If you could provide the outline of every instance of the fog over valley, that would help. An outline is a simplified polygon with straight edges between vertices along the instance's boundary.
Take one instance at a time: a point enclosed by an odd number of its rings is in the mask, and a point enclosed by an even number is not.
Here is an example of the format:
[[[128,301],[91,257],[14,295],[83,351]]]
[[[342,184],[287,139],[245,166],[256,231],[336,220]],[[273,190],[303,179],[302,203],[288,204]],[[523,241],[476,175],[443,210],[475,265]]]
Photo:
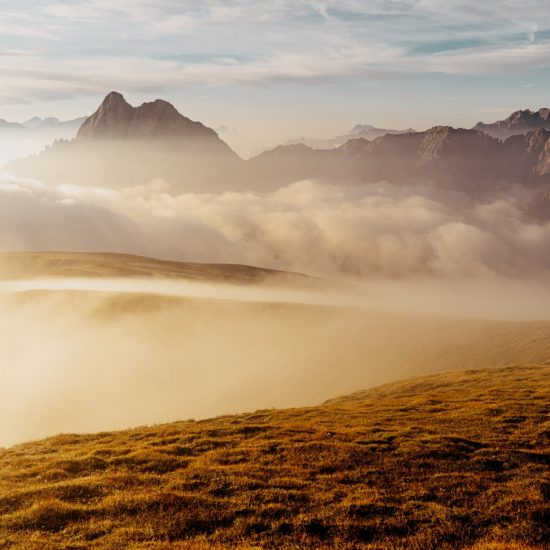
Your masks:
[[[429,293],[427,284],[397,290],[382,283],[361,290],[327,293],[279,288],[252,289],[245,287],[199,283],[112,280],[45,281],[0,284],[0,361],[3,366],[0,413],[11,420],[0,431],[3,446],[59,432],[95,431],[274,407],[312,405],[336,395],[409,376],[459,368],[474,358],[478,367],[543,363],[549,355],[550,322],[541,319],[550,302],[548,291],[532,292],[526,304],[522,302],[521,287],[504,285],[487,295],[478,287],[469,301],[459,303],[456,292],[469,292],[469,285],[443,286]],[[498,303],[504,291],[517,312]],[[349,307],[355,293],[357,306]],[[487,320],[491,315],[502,320]]]

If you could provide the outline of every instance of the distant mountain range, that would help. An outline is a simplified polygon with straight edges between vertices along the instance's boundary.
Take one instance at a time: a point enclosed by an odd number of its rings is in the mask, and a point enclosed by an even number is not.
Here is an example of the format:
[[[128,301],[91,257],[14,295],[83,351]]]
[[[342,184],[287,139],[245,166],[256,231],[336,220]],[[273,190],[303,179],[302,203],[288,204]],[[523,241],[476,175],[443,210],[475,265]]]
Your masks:
[[[66,136],[74,136],[86,118],[82,117],[65,121],[61,121],[54,117],[41,118],[39,117],[34,117],[22,123],[10,122],[0,118],[0,133],[12,132],[17,132],[17,135],[22,135],[29,136],[35,134],[58,132],[60,138]]]
[[[44,118],[34,117],[22,123],[12,122],[0,118],[0,168],[12,159],[37,153],[56,140],[74,138],[77,132],[85,118],[62,121],[52,117]]]
[[[303,144],[315,149],[332,149],[342,145],[351,139],[362,138],[369,140],[375,139],[387,134],[413,133],[415,130],[410,128],[406,130],[381,129],[367,124],[358,124],[345,134],[337,136],[333,138],[309,138],[305,137],[297,138],[286,141],[283,145]]]
[[[537,111],[525,110],[518,110],[505,119],[492,123],[477,123],[472,129],[480,131],[495,138],[503,140],[514,135],[524,135],[534,130],[541,129],[550,131],[550,108],[542,108]],[[404,130],[381,129],[367,124],[358,124],[347,133],[331,138],[310,138],[304,137],[287,140],[283,145],[303,144],[315,149],[332,149],[340,146],[352,139],[363,138],[370,141],[387,134],[403,134],[417,132],[411,128]],[[264,152],[269,149],[264,149],[258,153]]]
[[[453,187],[474,192],[484,192],[485,188],[501,182],[528,184],[550,182],[550,132],[540,129],[502,141],[476,130],[456,129],[445,126],[438,126],[423,132],[400,134],[387,134],[371,141],[361,138],[351,139],[340,147],[330,150],[316,150],[301,144],[280,146],[248,161],[255,167],[258,174],[264,174],[271,179],[272,185],[282,185],[288,181],[309,178],[324,178],[332,180],[376,181],[383,180],[399,183],[425,181],[429,180],[445,187]]]
[[[441,186],[475,193],[486,192],[502,182],[534,185],[550,183],[550,127],[547,128],[549,109],[542,109],[537,112],[519,111],[504,121],[477,126],[473,129],[457,129],[447,126],[438,126],[422,132],[379,129],[368,125],[357,125],[350,133],[335,139],[344,143],[332,148],[314,148],[301,142],[282,145],[244,161],[237,156],[215,131],[182,115],[169,102],[158,100],[133,107],[117,92],[109,93],[95,113],[82,122],[75,139],[55,143],[40,155],[12,162],[7,168],[15,173],[40,179],[122,187],[145,183],[156,177],[166,178],[180,190],[211,191],[239,189],[268,190],[300,179],[313,178],[338,182],[377,181],[384,180],[397,183],[431,181]],[[502,139],[511,131],[515,134]]]

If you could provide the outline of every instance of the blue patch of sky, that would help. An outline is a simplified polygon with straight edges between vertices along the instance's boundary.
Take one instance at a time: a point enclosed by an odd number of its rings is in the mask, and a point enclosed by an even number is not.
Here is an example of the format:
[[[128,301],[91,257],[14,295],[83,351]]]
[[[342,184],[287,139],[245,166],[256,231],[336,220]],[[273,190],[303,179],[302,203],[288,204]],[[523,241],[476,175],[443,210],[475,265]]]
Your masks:
[[[466,38],[451,38],[447,40],[437,40],[415,44],[407,48],[407,53],[411,55],[427,55],[441,53],[449,51],[457,51],[488,46],[494,46],[527,43],[530,39],[528,33],[524,32],[516,32],[503,35],[492,35],[488,34],[487,38],[480,38],[476,37]],[[534,38],[535,42],[543,42],[550,38],[550,29],[536,32]]]
[[[455,51],[479,47],[490,44],[486,40],[480,39],[472,38],[470,39],[454,39],[417,44],[408,50],[410,54],[415,55],[433,54],[448,51]]]

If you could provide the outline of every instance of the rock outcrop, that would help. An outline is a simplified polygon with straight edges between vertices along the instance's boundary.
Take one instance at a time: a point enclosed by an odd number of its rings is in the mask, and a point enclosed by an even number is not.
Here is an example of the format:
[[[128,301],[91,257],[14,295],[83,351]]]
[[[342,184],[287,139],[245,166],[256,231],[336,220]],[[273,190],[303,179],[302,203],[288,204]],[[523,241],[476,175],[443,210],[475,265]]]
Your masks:
[[[152,102],[147,102],[137,107],[131,106],[119,92],[111,92],[106,97],[96,112],[84,121],[77,134],[76,142],[97,142],[107,140],[144,140],[169,141],[185,149],[193,149],[198,152],[223,154],[234,156],[232,150],[220,139],[215,131],[180,114],[171,103],[158,99]]]
[[[473,128],[494,137],[503,140],[515,135],[523,135],[535,130],[540,129],[550,131],[550,108],[542,108],[534,112],[529,109],[516,111],[507,118],[503,120],[488,124],[480,122]]]

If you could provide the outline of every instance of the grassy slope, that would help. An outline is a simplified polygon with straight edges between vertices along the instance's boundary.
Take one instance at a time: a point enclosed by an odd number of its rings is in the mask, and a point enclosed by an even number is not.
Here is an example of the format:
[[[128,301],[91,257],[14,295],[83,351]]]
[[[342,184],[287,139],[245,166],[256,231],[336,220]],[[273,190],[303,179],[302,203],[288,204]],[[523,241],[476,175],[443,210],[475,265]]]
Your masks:
[[[240,283],[259,283],[272,278],[280,278],[301,281],[309,279],[303,275],[245,265],[183,262],[161,260],[128,254],[67,252],[0,252],[0,279],[43,277],[155,277],[180,278],[193,280]]]
[[[457,548],[543,548],[548,539],[550,486],[548,441],[550,436],[550,366],[537,366],[463,371],[407,380],[351,395],[313,408],[259,411],[255,413],[91,435],[64,435],[0,451],[0,547],[41,548],[162,548],[171,544],[182,548],[249,547],[355,547],[424,549]]]

